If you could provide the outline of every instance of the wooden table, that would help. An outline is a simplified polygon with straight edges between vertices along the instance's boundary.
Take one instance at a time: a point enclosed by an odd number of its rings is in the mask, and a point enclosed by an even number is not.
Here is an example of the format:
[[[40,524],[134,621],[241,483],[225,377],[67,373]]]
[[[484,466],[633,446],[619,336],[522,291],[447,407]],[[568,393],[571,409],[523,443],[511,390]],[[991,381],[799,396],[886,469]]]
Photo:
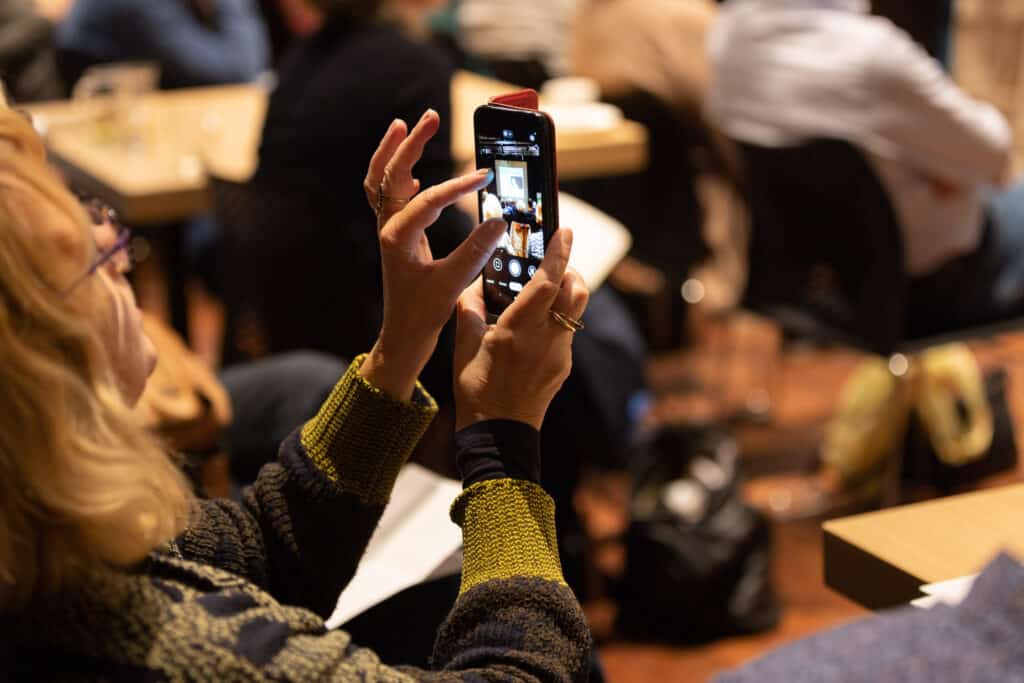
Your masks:
[[[266,106],[266,95],[259,87],[244,85],[156,92],[129,100],[105,98],[83,101],[64,101],[34,105],[27,108],[43,126],[51,159],[77,188],[102,198],[117,209],[125,221],[138,225],[181,220],[198,214],[208,206],[207,169],[213,165],[232,174],[244,173],[255,156]]]
[[[156,92],[130,100],[101,99],[44,103],[27,107],[47,131],[47,144],[51,157],[77,187],[101,197],[117,208],[126,222],[139,225],[180,220],[196,215],[208,207],[208,173],[238,181],[247,179],[256,167],[258,144],[267,103],[266,92],[256,86],[243,85]],[[648,164],[647,133],[642,125],[624,120],[612,130],[585,134],[559,133],[557,152],[560,176],[566,180],[638,171]],[[472,111],[492,95],[516,89],[510,85],[461,71],[453,80],[453,155],[459,164],[471,164],[473,157]]]
[[[862,605],[875,610],[904,604],[920,596],[920,585],[977,573],[1002,549],[1024,559],[1024,483],[833,520],[824,524],[825,584]]]

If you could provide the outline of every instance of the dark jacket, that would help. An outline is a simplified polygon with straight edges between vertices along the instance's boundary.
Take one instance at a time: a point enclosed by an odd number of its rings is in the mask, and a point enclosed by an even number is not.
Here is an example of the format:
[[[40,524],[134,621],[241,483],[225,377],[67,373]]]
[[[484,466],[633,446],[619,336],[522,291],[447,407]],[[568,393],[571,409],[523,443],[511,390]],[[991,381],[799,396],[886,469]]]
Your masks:
[[[391,400],[358,376],[361,357],[353,363],[317,416],[283,443],[278,461],[265,467],[241,504],[221,500],[204,502],[199,519],[182,537],[132,571],[94,570],[87,580],[61,595],[37,603],[20,616],[0,618],[0,680],[174,680],[207,681],[250,680],[301,681],[431,680],[448,681],[515,680],[571,681],[585,679],[591,638],[578,604],[562,578],[554,538],[553,503],[535,483],[507,478],[481,479],[468,487],[452,506],[452,519],[464,529],[464,561],[460,596],[438,634],[433,657],[434,672],[386,666],[370,651],[357,647],[343,630],[326,631],[323,621],[352,575],[388,499],[398,471],[437,410],[433,400],[420,389],[410,404]]]
[[[451,113],[450,90],[453,66],[437,48],[409,37],[395,25],[335,17],[316,34],[298,44],[281,67],[278,86],[271,95],[263,131],[258,169],[249,187],[263,197],[296,198],[293,221],[251,221],[246,234],[226,246],[231,258],[243,265],[259,258],[269,240],[288,238],[289,260],[301,265],[301,273],[291,274],[288,264],[276,264],[278,290],[274,295],[295,303],[289,320],[265,322],[274,328],[267,334],[275,351],[309,348],[344,356],[354,355],[371,343],[379,330],[382,305],[380,262],[376,220],[362,189],[367,165],[384,133],[396,118],[404,119],[411,129],[429,107],[441,116],[441,126],[413,171],[424,189],[449,179],[455,171],[451,151]],[[451,207],[427,231],[435,259],[447,255],[470,232],[471,220]],[[451,343],[443,336],[438,350],[422,378],[442,404],[451,399]],[[340,310],[335,298],[344,296],[349,313],[324,322],[322,310]],[[265,274],[257,269],[232,274],[236,284],[251,278],[255,288]],[[272,342],[282,336],[290,340],[285,348]],[[303,339],[296,339],[295,329],[308,329]]]

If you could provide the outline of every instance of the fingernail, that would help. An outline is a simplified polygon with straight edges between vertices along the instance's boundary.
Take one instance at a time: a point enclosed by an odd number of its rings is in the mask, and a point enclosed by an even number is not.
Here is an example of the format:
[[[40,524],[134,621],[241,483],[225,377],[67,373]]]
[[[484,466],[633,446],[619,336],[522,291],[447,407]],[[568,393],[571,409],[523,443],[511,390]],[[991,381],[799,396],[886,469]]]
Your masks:
[[[436,116],[436,111],[431,108],[428,108],[424,113],[421,118],[421,121],[426,119],[430,114],[435,114]]]
[[[566,247],[571,247],[573,243],[573,231],[568,228],[561,228],[560,230],[563,234],[562,238],[563,242]]]
[[[507,224],[505,220],[501,218],[492,218],[485,221],[484,226],[485,227],[490,230],[498,231],[500,226],[501,231],[508,228]]]

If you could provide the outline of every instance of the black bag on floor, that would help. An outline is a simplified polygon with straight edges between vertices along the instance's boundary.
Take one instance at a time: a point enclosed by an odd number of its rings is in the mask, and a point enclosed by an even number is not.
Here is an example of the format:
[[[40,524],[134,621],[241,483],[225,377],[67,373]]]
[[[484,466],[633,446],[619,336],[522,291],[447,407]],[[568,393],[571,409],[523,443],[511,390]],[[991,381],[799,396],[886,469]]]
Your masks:
[[[632,462],[635,482],[631,524],[626,537],[627,556],[625,573],[617,595],[620,608],[618,627],[627,636],[677,642],[702,642],[729,635],[751,633],[769,629],[778,622],[779,610],[771,585],[770,526],[765,518],[742,501],[739,484],[737,444],[729,437],[710,430],[673,427],[659,430],[642,444]]]

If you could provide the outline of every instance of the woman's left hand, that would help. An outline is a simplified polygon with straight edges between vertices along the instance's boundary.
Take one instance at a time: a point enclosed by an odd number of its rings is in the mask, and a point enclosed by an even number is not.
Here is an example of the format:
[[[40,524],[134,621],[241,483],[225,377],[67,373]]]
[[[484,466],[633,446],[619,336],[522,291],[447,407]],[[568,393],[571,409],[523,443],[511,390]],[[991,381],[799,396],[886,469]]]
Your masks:
[[[536,274],[493,325],[488,324],[482,285],[479,281],[461,295],[458,304],[458,322],[454,360],[456,417],[456,430],[487,420],[510,420],[525,423],[539,430],[551,401],[569,374],[572,364],[571,345],[574,331],[555,319],[554,312],[573,320],[581,319],[589,299],[589,292],[582,278],[568,266],[572,242],[572,231],[562,227],[552,236],[544,258]]]
[[[459,295],[479,274],[506,228],[504,220],[493,220],[480,225],[447,258],[434,260],[425,232],[437,219],[442,211],[468,193],[478,191],[489,184],[491,171],[477,171],[429,188],[418,194],[419,182],[412,177],[412,169],[422,154],[425,145],[439,128],[440,121],[436,112],[428,110],[408,136],[404,122],[395,121],[385,135],[371,161],[364,188],[371,205],[378,214],[378,227],[383,271],[384,313],[382,331],[360,372],[366,379],[395,398],[406,400],[411,397],[417,378],[434,350],[441,330],[450,318]],[[377,194],[381,189],[386,197],[379,201]]]

